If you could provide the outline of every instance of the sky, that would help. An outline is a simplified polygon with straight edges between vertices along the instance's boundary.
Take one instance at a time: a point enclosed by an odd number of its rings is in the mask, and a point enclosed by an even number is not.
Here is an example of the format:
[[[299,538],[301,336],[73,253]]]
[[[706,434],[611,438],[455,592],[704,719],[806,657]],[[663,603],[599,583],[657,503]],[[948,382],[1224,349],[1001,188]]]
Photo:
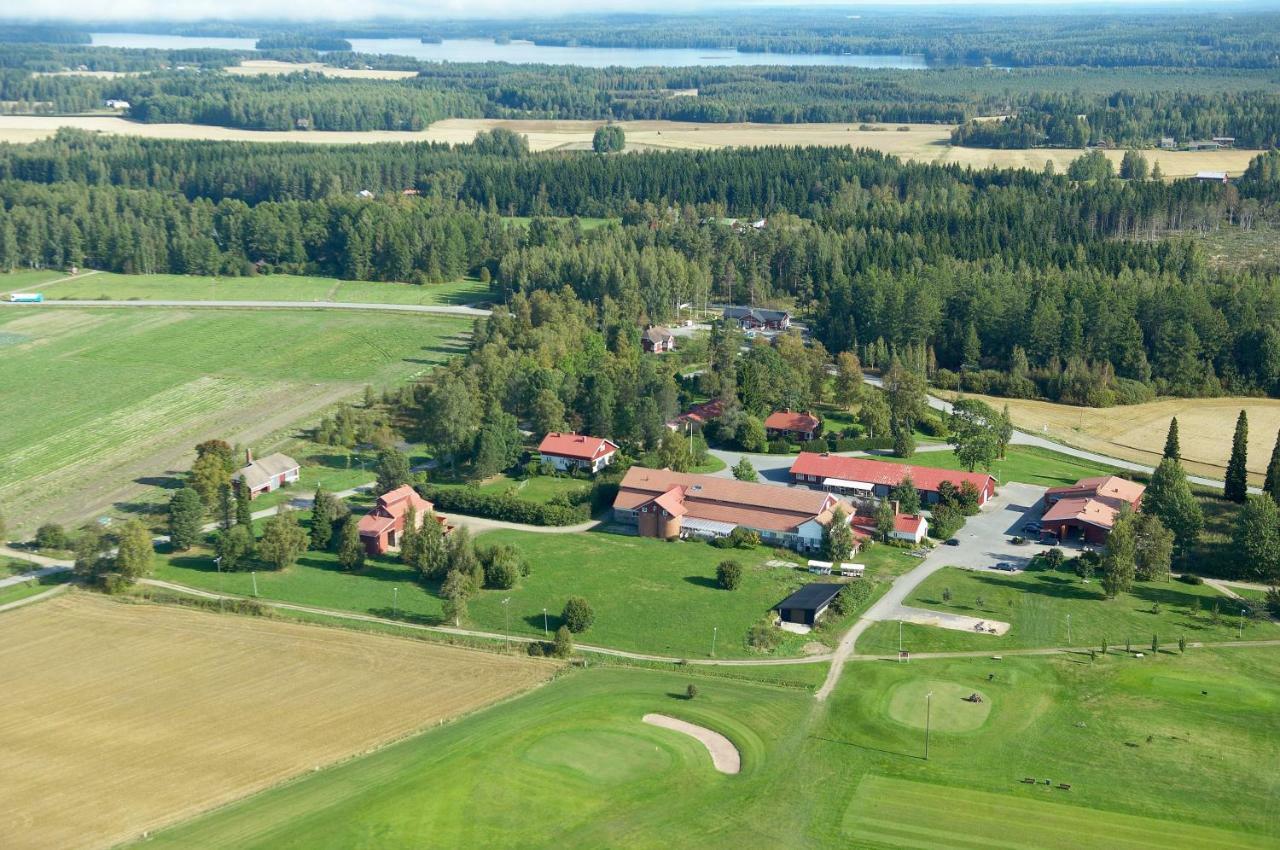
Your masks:
[[[274,18],[318,20],[347,20],[383,17],[427,18],[523,17],[569,13],[597,13],[611,11],[686,12],[704,8],[749,5],[783,6],[788,5],[823,6],[825,0],[766,0],[762,2],[747,0],[610,0],[540,0],[535,4],[522,0],[179,0],[3,0],[0,4],[0,17],[76,20],[190,20],[210,18],[225,20]],[[1006,5],[1023,7],[1033,5],[1113,7],[1118,4],[1102,0],[968,0],[955,5]],[[946,5],[948,0],[876,0],[865,5]],[[1163,0],[1150,0],[1150,5],[1211,6],[1223,3],[1203,0],[1194,3]],[[860,4],[847,0],[829,0],[825,5],[855,6]],[[1125,0],[1124,5],[1136,5],[1144,0]]]

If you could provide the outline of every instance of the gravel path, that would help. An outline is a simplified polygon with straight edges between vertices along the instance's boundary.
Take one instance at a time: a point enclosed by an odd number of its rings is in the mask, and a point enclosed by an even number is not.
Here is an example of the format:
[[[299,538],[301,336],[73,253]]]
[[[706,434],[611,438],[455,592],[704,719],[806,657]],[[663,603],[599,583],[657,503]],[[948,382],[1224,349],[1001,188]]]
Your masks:
[[[741,771],[741,760],[739,751],[728,738],[707,728],[686,722],[666,715],[650,713],[642,717],[645,723],[685,734],[696,739],[705,746],[711,756],[714,767],[721,773],[733,775]]]

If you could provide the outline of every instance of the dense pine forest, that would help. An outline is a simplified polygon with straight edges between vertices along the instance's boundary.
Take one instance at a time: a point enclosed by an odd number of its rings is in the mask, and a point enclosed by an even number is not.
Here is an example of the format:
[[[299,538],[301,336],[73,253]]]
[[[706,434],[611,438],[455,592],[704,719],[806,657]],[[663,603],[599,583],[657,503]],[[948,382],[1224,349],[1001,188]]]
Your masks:
[[[1274,273],[1215,271],[1183,233],[1202,228],[1255,226],[1275,219],[1276,154],[1261,157],[1237,185],[1118,178],[1103,171],[1082,182],[1063,174],[907,164],[881,154],[837,149],[762,149],[625,155],[527,154],[517,137],[503,131],[482,135],[477,145],[381,145],[335,148],[105,138],[64,130],[54,141],[0,147],[0,266],[84,265],[133,272],[252,274],[272,271],[322,273],[360,279],[434,281],[472,274],[491,279],[499,297],[566,287],[620,326],[667,319],[681,302],[793,302],[810,316],[815,337],[831,352],[855,350],[870,363],[890,350],[921,352],[939,380],[995,392],[1102,404],[1141,399],[1153,390],[1188,395],[1247,392],[1280,393],[1280,281]],[[618,225],[585,232],[566,219],[583,216],[616,217]],[[720,223],[724,216],[767,218],[766,228],[741,230]],[[504,226],[508,215],[535,217],[528,228]]]

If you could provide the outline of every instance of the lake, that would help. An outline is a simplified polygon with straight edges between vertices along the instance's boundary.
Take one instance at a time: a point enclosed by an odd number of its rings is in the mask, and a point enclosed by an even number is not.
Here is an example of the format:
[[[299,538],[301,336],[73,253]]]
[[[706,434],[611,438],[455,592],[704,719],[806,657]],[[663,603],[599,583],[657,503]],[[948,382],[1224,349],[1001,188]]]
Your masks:
[[[592,67],[622,66],[631,67],[659,66],[664,67],[757,65],[812,65],[868,68],[923,69],[928,66],[922,56],[881,55],[788,54],[742,53],[730,50],[683,48],[639,48],[562,46],[542,46],[520,41],[499,44],[487,39],[446,40],[437,44],[426,44],[416,39],[354,39],[348,39],[358,53],[403,55],[426,61],[535,63]],[[253,50],[256,39],[176,36],[128,33],[93,33],[92,38],[95,46],[168,49],[211,48],[234,50]]]

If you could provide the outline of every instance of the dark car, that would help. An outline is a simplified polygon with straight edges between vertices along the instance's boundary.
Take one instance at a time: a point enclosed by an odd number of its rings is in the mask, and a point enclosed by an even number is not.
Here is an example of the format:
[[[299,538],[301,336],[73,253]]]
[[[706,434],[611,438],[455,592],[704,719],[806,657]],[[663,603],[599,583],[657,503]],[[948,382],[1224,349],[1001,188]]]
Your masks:
[[[959,546],[960,542],[958,539],[953,537],[944,541],[944,545],[951,546]]]
[[[1011,572],[1016,571],[1016,566],[1009,562],[998,562],[993,568],[997,570]]]
[[[1039,535],[1042,531],[1042,526],[1040,522],[1033,521],[1024,525],[1023,530],[1029,534],[1034,535]]]

